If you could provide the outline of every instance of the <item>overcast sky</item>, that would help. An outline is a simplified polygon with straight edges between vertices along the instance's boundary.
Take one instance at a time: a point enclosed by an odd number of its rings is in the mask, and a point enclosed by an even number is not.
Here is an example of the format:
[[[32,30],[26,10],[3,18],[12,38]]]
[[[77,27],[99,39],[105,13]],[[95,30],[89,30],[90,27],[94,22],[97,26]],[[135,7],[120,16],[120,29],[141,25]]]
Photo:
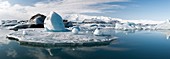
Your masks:
[[[0,0],[0,19],[28,19],[33,15],[37,13],[41,13],[45,15],[47,15],[51,12],[49,11],[54,11],[62,15],[62,16],[70,14],[80,14],[100,16],[104,16],[120,18],[130,20],[142,20],[140,19],[149,20],[163,20],[170,19],[170,0]]]

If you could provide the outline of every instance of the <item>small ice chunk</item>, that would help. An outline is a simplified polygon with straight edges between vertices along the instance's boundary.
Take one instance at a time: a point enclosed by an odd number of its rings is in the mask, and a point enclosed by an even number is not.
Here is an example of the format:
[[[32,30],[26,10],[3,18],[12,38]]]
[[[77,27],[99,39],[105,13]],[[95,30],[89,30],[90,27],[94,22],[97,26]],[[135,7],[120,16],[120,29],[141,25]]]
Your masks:
[[[96,35],[102,35],[101,30],[100,32],[99,28],[96,28],[93,34]]]
[[[27,35],[26,31],[24,30],[22,34],[25,35]]]
[[[73,34],[78,34],[79,30],[77,28],[73,28],[72,31]]]

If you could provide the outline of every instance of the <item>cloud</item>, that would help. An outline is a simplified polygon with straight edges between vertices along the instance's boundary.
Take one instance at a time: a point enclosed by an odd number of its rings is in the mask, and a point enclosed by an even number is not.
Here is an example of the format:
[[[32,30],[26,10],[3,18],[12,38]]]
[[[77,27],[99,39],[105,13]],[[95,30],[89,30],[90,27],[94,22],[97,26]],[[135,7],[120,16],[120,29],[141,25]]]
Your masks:
[[[25,7],[22,6],[17,4],[12,6],[8,1],[3,1],[5,2],[0,2],[0,17],[1,15],[0,19],[24,19],[25,18],[30,14],[26,13],[26,9],[24,13],[24,11]]]
[[[32,6],[26,6],[19,4],[12,5],[14,4],[12,4],[8,1],[4,0],[0,0],[0,17],[1,15],[0,19],[19,19],[23,20],[23,19],[27,20],[28,19],[33,15],[37,13],[42,13],[46,15],[48,15],[50,11],[55,11],[61,14],[61,15],[70,14],[74,13],[74,14],[91,13],[98,13],[113,12],[117,12],[114,9],[114,8],[122,8],[126,7],[121,5],[115,4],[106,4],[104,3],[115,2],[126,2],[129,0],[45,0],[47,1],[43,0],[41,1],[36,3]],[[114,10],[110,10],[108,9],[112,9]],[[99,6],[97,5],[100,4]]]

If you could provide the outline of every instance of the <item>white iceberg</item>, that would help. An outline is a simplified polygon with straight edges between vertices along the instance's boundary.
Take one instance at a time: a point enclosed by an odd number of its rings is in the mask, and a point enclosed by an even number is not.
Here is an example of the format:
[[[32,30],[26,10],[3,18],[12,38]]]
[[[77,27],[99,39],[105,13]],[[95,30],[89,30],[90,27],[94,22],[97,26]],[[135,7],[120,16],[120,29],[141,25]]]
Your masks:
[[[78,34],[79,30],[77,28],[73,28],[72,31],[73,34]]]
[[[165,22],[157,25],[153,28],[160,30],[170,30],[170,20],[168,20]]]
[[[59,30],[59,32],[64,31],[66,31],[64,24],[62,20],[62,17],[58,14],[54,12],[51,12],[50,15],[48,15],[44,22],[44,27],[46,31],[58,32]]]
[[[96,28],[93,34],[96,35],[102,35],[102,33],[99,28]]]
[[[124,24],[118,23],[115,24],[115,29],[122,30],[134,30],[136,28],[133,26],[131,26],[127,23]]]

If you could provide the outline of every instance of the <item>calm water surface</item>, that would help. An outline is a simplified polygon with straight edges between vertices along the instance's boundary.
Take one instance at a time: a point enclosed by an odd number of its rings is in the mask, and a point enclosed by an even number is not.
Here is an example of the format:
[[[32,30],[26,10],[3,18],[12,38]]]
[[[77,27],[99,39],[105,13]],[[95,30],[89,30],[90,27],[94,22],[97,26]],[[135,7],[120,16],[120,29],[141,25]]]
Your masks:
[[[71,48],[67,47],[57,47],[53,48],[39,47],[27,46],[21,45],[16,41],[12,41],[5,38],[5,35],[11,32],[12,31],[4,30],[0,30],[0,59],[170,59],[170,38],[169,40],[167,36],[170,34],[170,31],[127,31],[117,31],[111,30],[107,33],[109,33],[120,38],[114,41],[109,45],[106,46],[84,47]]]

